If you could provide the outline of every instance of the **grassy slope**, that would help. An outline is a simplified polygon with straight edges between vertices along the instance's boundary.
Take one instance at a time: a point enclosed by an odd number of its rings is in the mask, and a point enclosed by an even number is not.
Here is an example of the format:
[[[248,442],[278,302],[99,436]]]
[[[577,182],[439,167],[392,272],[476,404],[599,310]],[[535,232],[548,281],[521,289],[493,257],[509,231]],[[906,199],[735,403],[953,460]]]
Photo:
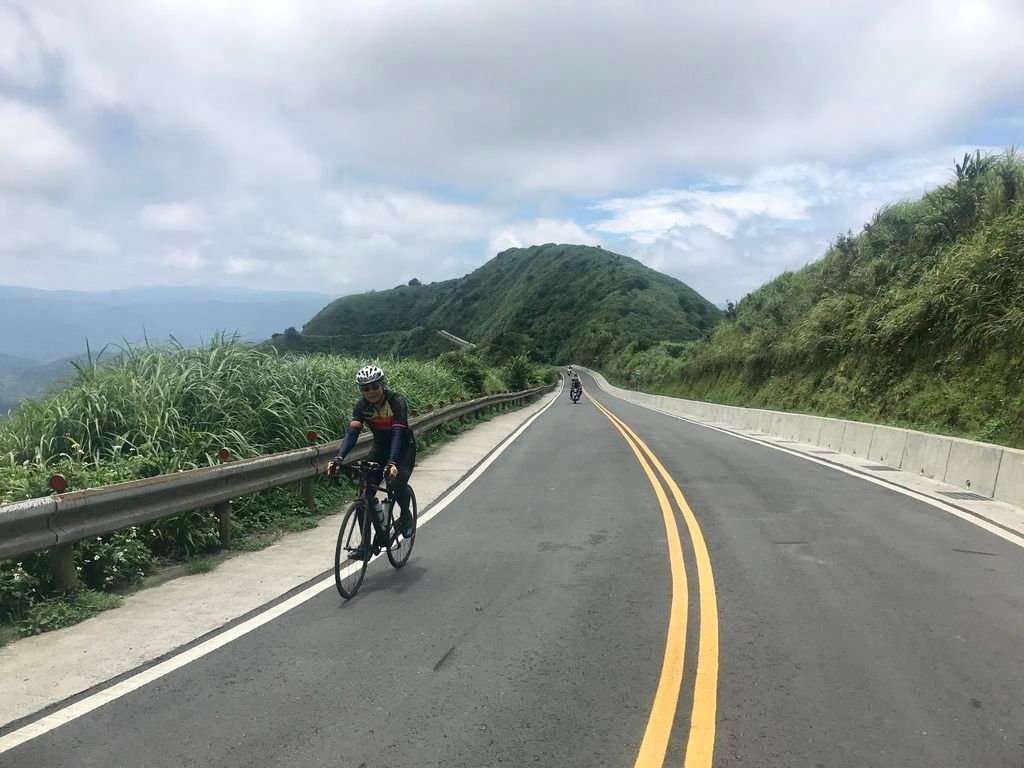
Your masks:
[[[479,344],[531,348],[540,359],[555,361],[571,359],[600,364],[610,352],[632,344],[644,348],[660,340],[682,341],[697,338],[718,320],[720,311],[680,281],[646,268],[637,261],[592,246],[548,245],[506,250],[464,278],[429,285],[403,286],[390,290],[347,297],[334,301],[305,325],[301,339],[276,338],[279,345],[285,348],[376,352],[383,349],[395,354],[425,356],[436,352],[439,341],[432,330],[443,329]]]
[[[73,377],[74,371],[68,358],[45,363],[40,363],[6,355],[0,354],[0,417],[6,414],[8,410],[16,408],[21,400],[38,396],[49,388],[54,389],[58,388],[67,380]]]
[[[707,340],[686,347],[662,345],[636,356],[619,356],[608,369],[621,383],[631,369],[643,370],[648,388],[684,397],[888,423],[1024,447],[1024,161],[1011,154],[999,157],[972,157],[957,166],[955,180],[915,202],[904,202],[881,210],[858,236],[841,236],[821,260],[797,272],[784,274],[744,298]]]

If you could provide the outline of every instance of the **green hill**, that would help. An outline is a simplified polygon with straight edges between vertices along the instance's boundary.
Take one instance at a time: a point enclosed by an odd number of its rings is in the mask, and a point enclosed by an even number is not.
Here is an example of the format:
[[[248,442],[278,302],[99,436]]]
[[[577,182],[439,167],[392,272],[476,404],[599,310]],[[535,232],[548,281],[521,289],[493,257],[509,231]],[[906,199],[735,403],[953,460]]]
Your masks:
[[[1024,446],[1024,160],[1010,152],[1003,156],[968,156],[955,168],[955,179],[914,202],[902,202],[880,210],[859,234],[839,237],[820,261],[771,281],[732,307],[709,339],[681,349],[660,345],[636,356],[621,355],[610,368],[621,380],[638,367],[654,389],[684,397],[888,423]]]
[[[600,364],[616,351],[645,349],[659,341],[681,342],[698,338],[712,327],[722,312],[682,282],[647,268],[635,260],[594,247],[550,244],[504,251],[466,277],[427,285],[414,284],[383,291],[344,297],[328,305],[305,325],[301,334],[293,330],[276,336],[273,343],[284,349],[340,352],[354,354],[391,354],[426,357],[452,347],[434,332],[443,329],[484,347],[496,360],[523,350],[546,362],[570,360]]]
[[[37,396],[49,387],[58,387],[65,380],[71,377],[74,373],[70,358],[57,360],[47,363],[43,363],[0,353],[0,418],[4,417],[10,409],[14,409],[24,399]]]

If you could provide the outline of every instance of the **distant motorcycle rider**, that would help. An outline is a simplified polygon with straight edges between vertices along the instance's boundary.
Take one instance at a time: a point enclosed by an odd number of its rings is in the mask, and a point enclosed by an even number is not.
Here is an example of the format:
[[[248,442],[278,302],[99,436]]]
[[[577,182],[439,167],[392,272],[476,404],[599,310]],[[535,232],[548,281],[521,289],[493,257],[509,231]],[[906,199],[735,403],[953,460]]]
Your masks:
[[[573,372],[570,384],[570,395],[577,394],[582,392],[582,384],[578,374],[574,373]]]

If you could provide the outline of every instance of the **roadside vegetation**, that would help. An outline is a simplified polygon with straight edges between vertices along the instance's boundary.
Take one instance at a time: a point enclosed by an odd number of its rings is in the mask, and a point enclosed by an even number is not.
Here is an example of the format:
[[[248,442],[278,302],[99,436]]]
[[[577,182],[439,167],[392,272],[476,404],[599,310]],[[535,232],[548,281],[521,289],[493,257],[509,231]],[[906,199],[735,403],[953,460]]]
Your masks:
[[[306,431],[315,430],[324,442],[341,438],[356,395],[354,373],[366,360],[322,355],[284,355],[251,347],[229,337],[219,337],[200,348],[178,346],[127,348],[106,363],[90,359],[78,365],[74,383],[44,400],[26,402],[0,425],[0,504],[49,494],[48,477],[60,472],[76,490],[215,464],[219,449],[226,446],[235,460],[306,446]],[[216,517],[208,510],[198,510],[76,544],[74,556],[82,591],[74,595],[55,595],[46,553],[0,562],[0,642],[77,622],[117,602],[117,593],[138,584],[147,573],[171,563],[186,563],[193,573],[214,567],[204,559],[220,547]],[[411,408],[424,411],[431,404],[539,384],[554,374],[518,355],[499,367],[488,365],[477,355],[455,350],[430,361],[382,360],[390,385],[407,396]],[[296,488],[276,488],[233,502],[231,550],[263,549],[286,532],[310,528],[355,492],[352,487],[317,483],[317,513],[307,511]],[[420,443],[424,450],[475,422],[436,429]]]
[[[1012,150],[1001,156],[968,155],[955,166],[952,180],[914,202],[896,203],[880,210],[860,233],[839,236],[823,258],[799,271],[785,273],[727,309],[724,320],[703,340],[687,344],[667,343],[625,349],[605,368],[613,381],[632,386],[634,372],[640,372],[642,389],[686,398],[870,421],[1024,447],[1024,160]]]

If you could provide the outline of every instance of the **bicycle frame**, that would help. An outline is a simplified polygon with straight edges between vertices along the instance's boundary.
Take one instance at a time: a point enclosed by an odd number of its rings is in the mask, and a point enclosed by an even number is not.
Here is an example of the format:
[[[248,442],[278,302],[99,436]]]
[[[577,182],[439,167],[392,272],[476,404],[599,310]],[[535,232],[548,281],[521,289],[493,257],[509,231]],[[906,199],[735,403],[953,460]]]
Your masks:
[[[376,498],[377,492],[383,492],[386,497],[383,503],[396,504],[397,499],[387,480],[386,474],[383,478],[383,485],[378,485],[370,482],[369,473],[384,469],[382,465],[376,462],[360,460],[350,465],[351,470],[358,471],[360,492],[358,498],[367,500],[367,510],[370,514],[370,520],[375,530],[383,534],[388,533],[380,525],[373,513],[372,500]],[[388,521],[388,528],[390,528],[390,515],[387,515]]]

